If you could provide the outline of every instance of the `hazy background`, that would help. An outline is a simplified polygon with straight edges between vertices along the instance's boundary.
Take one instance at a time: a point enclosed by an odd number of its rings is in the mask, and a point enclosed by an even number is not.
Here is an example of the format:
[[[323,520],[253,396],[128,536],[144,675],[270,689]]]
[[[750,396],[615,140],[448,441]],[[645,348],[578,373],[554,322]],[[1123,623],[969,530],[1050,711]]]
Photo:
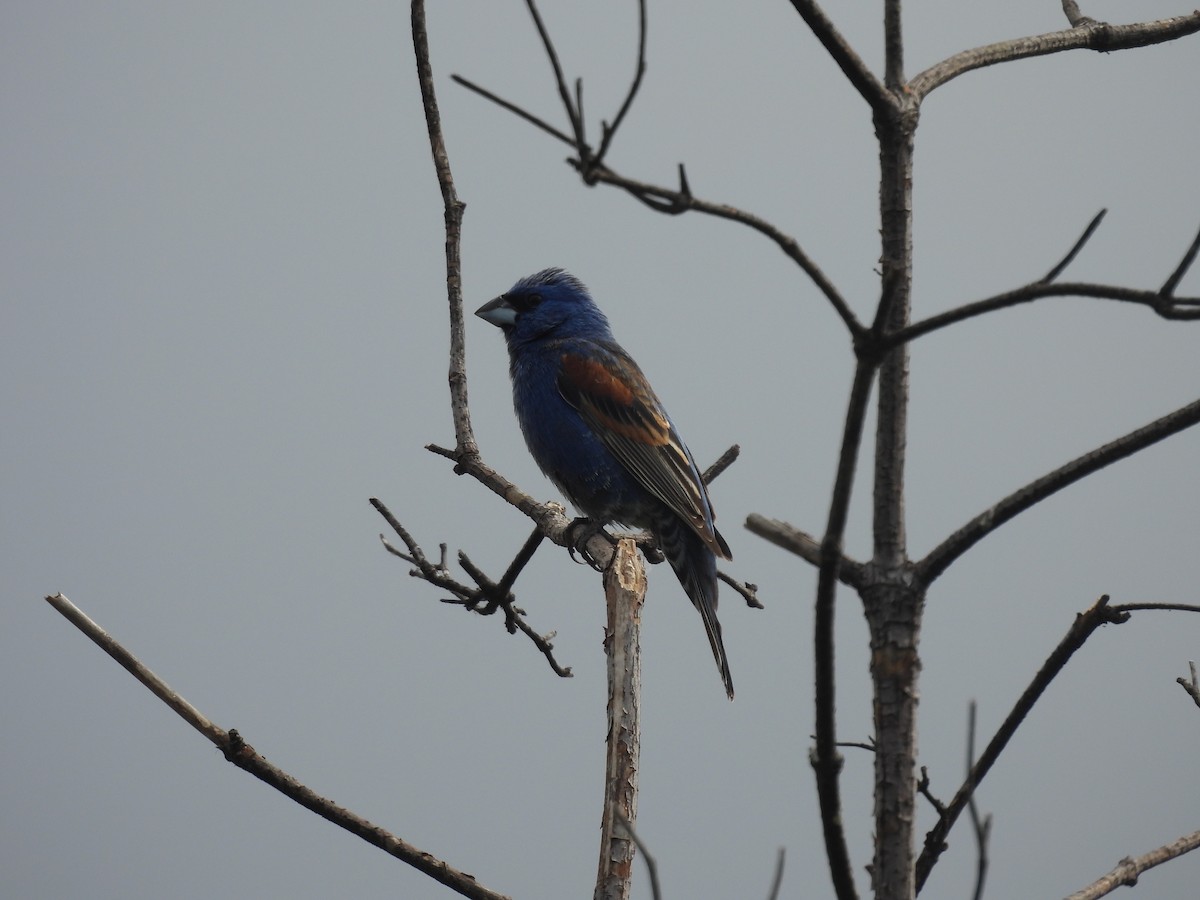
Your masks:
[[[370,495],[382,498],[432,553],[442,540],[499,574],[529,532],[527,520],[422,446],[454,441],[447,407],[442,205],[431,166],[404,3],[36,3],[6,3],[0,13],[0,342],[3,588],[0,612],[0,891],[9,898],[448,897],[446,889],[287,801],[235,768],[40,599],[61,590],[203,711],[308,785],[515,898],[589,896],[596,867],[604,734],[603,604],[597,576],[548,547],[516,586],[535,629],[558,632],[557,655],[576,675],[560,681],[527,640],[449,606],[380,548]],[[666,567],[653,570],[643,633],[645,701],[639,832],[656,854],[667,898],[765,897],[777,847],[788,848],[783,898],[830,896],[810,770],[812,569],[741,528],[753,511],[820,532],[827,509],[852,360],[841,321],[780,250],[743,227],[695,216],[661,217],[612,189],[584,190],[563,160],[568,149],[449,81],[461,72],[561,124],[556,91],[523,3],[431,3],[431,45],[449,151],[466,212],[463,255],[470,310],[533,270],[559,264],[584,278],[659,391],[702,465],[737,441],[743,456],[712,491],[739,577],[760,584],[763,612],[726,591],[721,613],[739,699],[726,701],[697,617]],[[1200,225],[1199,40],[1164,46],[1105,55],[1077,52],[969,73],[928,98],[917,138],[915,316],[922,317],[1041,277],[1103,206],[1109,218],[1066,277],[1150,288],[1162,284]],[[786,2],[706,3],[654,0],[645,87],[609,159],[623,174],[671,185],[683,160],[695,194],[759,213],[796,237],[866,318],[877,300],[877,164],[869,111]],[[1199,327],[1103,301],[1057,299],[971,321],[913,346],[908,512],[914,558],[991,503],[1054,466],[1200,396]],[[1198,601],[1195,560],[1200,518],[1200,428],[1179,436],[1054,497],[980,544],[934,587],[926,616],[920,745],[936,794],[948,799],[962,777],[967,702],[977,697],[986,738],[1078,612],[1107,591],[1115,601]],[[1200,617],[1152,612],[1096,634],[1039,705],[978,796],[995,818],[989,898],[1060,897],[1115,865],[1200,826],[1199,712],[1174,681],[1200,653]],[[635,3],[544,4],[568,75],[583,75],[591,134],[614,113],[634,68]],[[909,74],[969,46],[1065,26],[1057,1],[909,3],[906,14]],[[472,411],[485,459],[538,498],[557,498],[527,456],[512,414],[503,340],[494,327],[467,322]],[[865,632],[856,596],[842,591],[838,623],[839,735],[863,741],[871,732]],[[862,890],[870,857],[871,759],[851,749],[844,774],[847,825]],[[828,3],[828,12],[873,67],[882,58],[879,3]],[[923,897],[969,897],[975,851],[961,824]],[[1144,875],[1141,900],[1196,896],[1200,854]],[[1189,12],[1184,2],[1086,3],[1086,13],[1119,22]],[[868,478],[860,478],[847,552],[869,556]],[[1179,291],[1200,294],[1196,270]],[[640,862],[636,897],[650,897]]]

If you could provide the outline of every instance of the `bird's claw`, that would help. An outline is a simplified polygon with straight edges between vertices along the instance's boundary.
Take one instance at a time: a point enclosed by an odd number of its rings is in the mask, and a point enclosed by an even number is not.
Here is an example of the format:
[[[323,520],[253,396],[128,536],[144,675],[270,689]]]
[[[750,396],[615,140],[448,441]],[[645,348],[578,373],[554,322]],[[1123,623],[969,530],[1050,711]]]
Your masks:
[[[586,544],[595,536],[602,536],[615,547],[616,540],[604,530],[603,526],[585,517],[580,517],[573,520],[567,527],[565,534],[568,552],[572,560],[578,563],[585,563],[598,572],[602,572],[603,568],[587,548]],[[580,558],[576,560],[576,552]]]

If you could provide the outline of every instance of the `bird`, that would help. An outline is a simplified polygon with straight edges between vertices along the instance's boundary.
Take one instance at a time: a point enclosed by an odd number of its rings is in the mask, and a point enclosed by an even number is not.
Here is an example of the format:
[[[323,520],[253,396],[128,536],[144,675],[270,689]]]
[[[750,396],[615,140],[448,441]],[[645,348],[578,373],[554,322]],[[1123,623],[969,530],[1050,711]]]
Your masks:
[[[616,524],[649,530],[700,615],[729,700],[735,695],[718,616],[717,558],[732,560],[730,547],[716,528],[713,506],[692,455],[641,369],[615,339],[607,319],[581,281],[561,268],[549,268],[519,279],[509,290],[477,309],[476,315],[501,329],[507,343],[515,412],[527,446],[537,465],[594,527]]]

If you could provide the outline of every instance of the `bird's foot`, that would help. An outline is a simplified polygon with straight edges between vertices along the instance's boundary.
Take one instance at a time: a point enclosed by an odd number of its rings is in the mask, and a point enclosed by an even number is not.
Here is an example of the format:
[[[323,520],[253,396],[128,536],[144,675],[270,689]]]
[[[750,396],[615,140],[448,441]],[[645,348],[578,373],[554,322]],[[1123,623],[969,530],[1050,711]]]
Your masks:
[[[587,544],[593,537],[598,535],[604,537],[609,543],[615,547],[617,541],[605,531],[603,525],[585,517],[580,517],[573,520],[567,527],[565,534],[567,541],[567,549],[573,561],[586,563],[596,571],[601,572],[603,568],[587,548]],[[581,559],[576,559],[577,551]]]

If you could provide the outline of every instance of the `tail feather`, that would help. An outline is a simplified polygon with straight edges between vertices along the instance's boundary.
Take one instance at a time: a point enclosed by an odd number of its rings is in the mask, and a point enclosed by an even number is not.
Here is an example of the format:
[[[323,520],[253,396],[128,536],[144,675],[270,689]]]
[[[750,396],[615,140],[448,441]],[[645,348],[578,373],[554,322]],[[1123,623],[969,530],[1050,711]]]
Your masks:
[[[734,688],[722,637],[721,627],[717,618],[718,588],[715,555],[691,529],[673,514],[656,524],[654,532],[665,557],[675,572],[686,593],[700,614],[717,665],[730,700],[734,699]]]

